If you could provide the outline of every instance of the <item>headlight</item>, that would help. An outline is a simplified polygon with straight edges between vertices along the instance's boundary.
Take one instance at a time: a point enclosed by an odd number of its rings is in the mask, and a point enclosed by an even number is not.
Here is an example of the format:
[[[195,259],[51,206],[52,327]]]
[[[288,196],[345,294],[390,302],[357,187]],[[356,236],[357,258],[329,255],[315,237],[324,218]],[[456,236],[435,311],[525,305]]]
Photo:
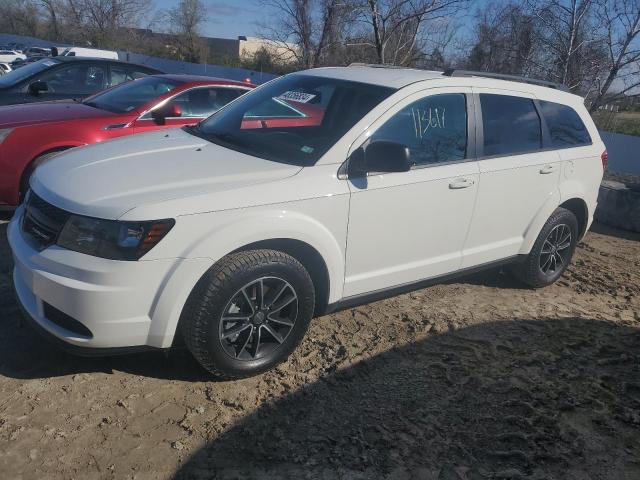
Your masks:
[[[138,260],[160,242],[171,229],[175,222],[171,219],[155,221],[133,222],[123,222],[72,215],[66,222],[58,237],[57,245],[67,249],[94,256],[116,260]]]
[[[13,130],[12,128],[7,128],[9,129],[0,129],[0,145],[6,138]]]

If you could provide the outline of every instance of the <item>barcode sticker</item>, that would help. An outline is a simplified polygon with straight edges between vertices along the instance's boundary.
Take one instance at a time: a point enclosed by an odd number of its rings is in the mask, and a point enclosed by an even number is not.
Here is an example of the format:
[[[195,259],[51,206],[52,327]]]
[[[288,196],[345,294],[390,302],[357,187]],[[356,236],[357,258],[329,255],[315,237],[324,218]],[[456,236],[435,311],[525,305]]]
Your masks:
[[[280,95],[278,98],[282,100],[289,101],[294,101],[300,103],[307,103],[316,97],[317,95],[303,92],[287,91]]]

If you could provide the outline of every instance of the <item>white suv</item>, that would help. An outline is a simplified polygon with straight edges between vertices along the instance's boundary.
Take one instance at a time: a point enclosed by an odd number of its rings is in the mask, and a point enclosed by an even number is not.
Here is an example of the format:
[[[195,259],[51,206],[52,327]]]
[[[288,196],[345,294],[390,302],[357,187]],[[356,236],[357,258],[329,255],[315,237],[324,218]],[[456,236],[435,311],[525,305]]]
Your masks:
[[[482,77],[478,74],[354,66],[310,70],[277,78],[233,102],[195,127],[143,134],[64,152],[40,167],[31,180],[31,191],[10,224],[8,234],[15,261],[14,282],[20,305],[39,330],[79,352],[110,353],[140,348],[170,348],[180,336],[200,363],[211,372],[228,377],[243,377],[263,371],[285,359],[301,341],[312,317],[420,287],[456,275],[510,261],[517,277],[534,288],[555,282],[570,262],[576,244],[591,224],[606,155],[605,148],[581,98],[550,86]]]

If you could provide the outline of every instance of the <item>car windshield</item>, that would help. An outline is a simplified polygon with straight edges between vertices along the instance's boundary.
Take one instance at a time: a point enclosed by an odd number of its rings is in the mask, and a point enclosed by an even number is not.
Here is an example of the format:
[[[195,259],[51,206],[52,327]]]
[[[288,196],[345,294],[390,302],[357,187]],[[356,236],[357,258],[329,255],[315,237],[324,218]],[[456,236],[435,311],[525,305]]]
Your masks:
[[[0,87],[7,87],[12,86],[40,72],[60,63],[58,60],[47,58],[48,59],[43,59],[16,69],[5,75],[0,78]]]
[[[301,74],[293,74],[278,79],[238,99],[188,131],[212,142],[240,152],[274,161],[302,166],[311,166],[368,112],[396,90],[390,88],[348,81]]]
[[[95,95],[86,99],[83,103],[90,106],[115,113],[125,113],[133,111],[144,105],[155,98],[173,90],[184,83],[175,80],[159,77],[148,76],[122,84],[116,87]]]

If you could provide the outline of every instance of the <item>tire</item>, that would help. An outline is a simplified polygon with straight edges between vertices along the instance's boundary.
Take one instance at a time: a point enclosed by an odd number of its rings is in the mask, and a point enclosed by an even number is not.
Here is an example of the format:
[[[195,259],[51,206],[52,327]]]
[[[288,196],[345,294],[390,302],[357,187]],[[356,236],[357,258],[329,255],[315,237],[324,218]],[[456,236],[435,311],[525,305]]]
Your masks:
[[[188,349],[200,364],[216,377],[230,379],[253,376],[272,368],[286,359],[300,343],[306,332],[314,311],[315,297],[314,285],[307,270],[293,257],[282,252],[273,250],[252,250],[229,255],[212,267],[199,281],[190,295],[181,316],[180,323],[182,334]]]
[[[576,216],[569,210],[558,207],[544,225],[531,250],[523,262],[516,265],[512,270],[515,276],[530,287],[539,288],[547,286],[558,280],[563,274],[570,262],[576,247],[579,233]]]
[[[21,178],[19,194],[20,198],[20,202],[22,202],[29,188],[29,182],[32,175],[36,168],[49,158],[67,149],[60,149],[40,155],[33,160],[31,162],[25,169],[23,173]]]

